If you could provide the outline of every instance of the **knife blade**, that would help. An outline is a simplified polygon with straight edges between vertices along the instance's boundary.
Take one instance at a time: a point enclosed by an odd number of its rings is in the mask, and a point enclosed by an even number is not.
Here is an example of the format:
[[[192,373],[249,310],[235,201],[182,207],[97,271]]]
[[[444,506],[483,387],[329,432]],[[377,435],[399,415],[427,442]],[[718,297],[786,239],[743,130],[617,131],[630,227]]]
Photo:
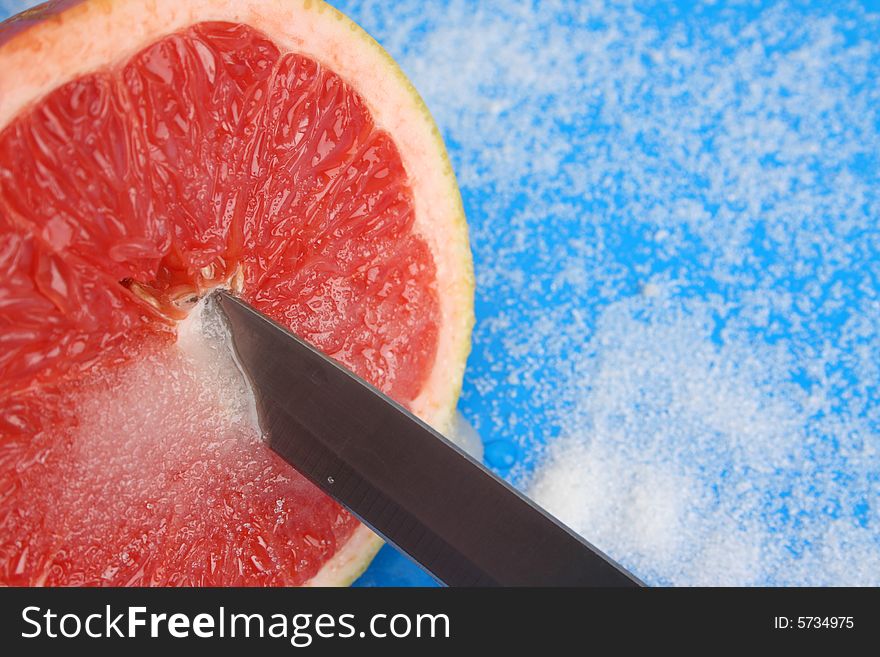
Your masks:
[[[450,586],[640,586],[642,582],[386,395],[238,298],[220,290],[213,297],[228,326],[236,359],[254,391],[261,430],[270,447],[293,467],[387,541],[411,557],[439,581]]]

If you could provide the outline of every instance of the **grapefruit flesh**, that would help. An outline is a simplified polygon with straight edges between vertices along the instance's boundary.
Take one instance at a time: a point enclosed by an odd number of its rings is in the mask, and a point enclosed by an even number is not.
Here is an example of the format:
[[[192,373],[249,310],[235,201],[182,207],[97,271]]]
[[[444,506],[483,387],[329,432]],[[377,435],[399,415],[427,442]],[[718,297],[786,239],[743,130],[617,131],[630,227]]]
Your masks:
[[[392,133],[377,124],[368,103],[355,87],[315,57],[283,49],[265,33],[243,22],[198,22],[153,40],[129,56],[64,82],[20,108],[0,130],[0,400],[0,582],[8,584],[260,585],[347,582],[373,553],[378,544],[355,519],[274,456],[238,413],[223,413],[230,384],[222,372],[194,370],[174,347],[176,324],[198,298],[217,285],[226,286],[427,419],[439,421],[451,395],[437,390],[436,379],[453,371],[451,400],[457,393],[457,363],[449,364],[446,352],[470,330],[466,312],[456,327],[444,305],[442,277],[449,265],[432,231],[424,228],[418,194]]]

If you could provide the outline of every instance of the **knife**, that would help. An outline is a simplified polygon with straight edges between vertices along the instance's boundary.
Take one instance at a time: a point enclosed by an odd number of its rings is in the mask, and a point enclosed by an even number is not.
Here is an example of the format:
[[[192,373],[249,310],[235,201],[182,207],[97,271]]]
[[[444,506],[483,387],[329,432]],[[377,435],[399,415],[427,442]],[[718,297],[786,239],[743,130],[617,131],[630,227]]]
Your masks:
[[[283,459],[387,541],[411,557],[444,585],[455,586],[641,586],[642,582],[390,398],[238,298],[220,290],[213,297],[229,329],[236,360],[253,387],[263,438]]]

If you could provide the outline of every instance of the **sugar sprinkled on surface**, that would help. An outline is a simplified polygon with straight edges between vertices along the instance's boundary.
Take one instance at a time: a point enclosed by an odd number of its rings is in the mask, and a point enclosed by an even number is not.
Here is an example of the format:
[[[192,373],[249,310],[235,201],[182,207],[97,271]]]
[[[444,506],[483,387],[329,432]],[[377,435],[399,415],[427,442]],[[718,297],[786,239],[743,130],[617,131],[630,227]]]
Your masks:
[[[854,421],[836,427],[840,445],[835,451],[823,446],[821,436],[807,418],[824,403],[792,382],[776,377],[788,367],[780,354],[731,340],[720,346],[711,341],[711,315],[706,307],[674,312],[663,303],[626,300],[607,308],[585,349],[593,356],[577,360],[573,377],[580,387],[575,407],[563,421],[563,437],[552,442],[529,487],[532,496],[581,533],[654,583],[711,585],[796,584],[806,581],[823,585],[875,582],[880,565],[873,520],[861,526],[853,513],[873,494],[880,458],[863,439],[867,428]],[[838,473],[846,473],[846,485],[841,484]]]
[[[461,406],[487,442],[487,460],[652,584],[880,584],[880,364],[880,18],[860,3],[745,3],[509,2],[387,3],[336,2],[374,34],[410,75],[442,128],[460,181],[472,232],[478,287],[475,341]]]
[[[151,463],[161,468],[165,460],[164,453],[182,458],[208,458],[226,443],[232,446],[243,440],[251,442],[260,437],[255,400],[247,380],[235,364],[227,328],[217,310],[207,297],[193,308],[185,319],[178,323],[176,345],[155,349],[149,348],[143,357],[110,374],[107,382],[96,382],[93,392],[82,400],[78,426],[73,443],[80,446],[83,456],[93,452],[113,462],[121,462],[127,452],[133,467]],[[152,455],[139,459],[133,456],[138,453]]]
[[[50,542],[54,534],[67,552],[71,581],[90,581],[94,564],[107,564],[104,577],[111,580],[126,568],[122,582],[141,585],[160,583],[201,584],[225,571],[224,578],[258,577],[266,583],[294,583],[288,568],[295,558],[298,569],[313,568],[324,552],[350,533],[350,524],[334,504],[279,459],[263,442],[252,397],[244,375],[236,368],[222,318],[205,300],[179,326],[179,340],[170,344],[166,335],[141,343],[139,357],[126,365],[95,371],[93,376],[63,394],[72,396],[62,407],[77,406],[76,420],[51,447],[56,461],[47,485],[52,493],[39,499],[52,532],[34,538]],[[66,504],[57,505],[51,500],[61,494]]]
[[[203,381],[213,389],[221,391],[223,402],[219,407],[225,409],[225,414],[230,421],[247,423],[259,434],[259,421],[254,394],[245,375],[237,363],[229,329],[219,309],[208,295],[198,302],[183,320],[177,324],[176,350],[186,361],[186,370],[193,372],[193,378]]]

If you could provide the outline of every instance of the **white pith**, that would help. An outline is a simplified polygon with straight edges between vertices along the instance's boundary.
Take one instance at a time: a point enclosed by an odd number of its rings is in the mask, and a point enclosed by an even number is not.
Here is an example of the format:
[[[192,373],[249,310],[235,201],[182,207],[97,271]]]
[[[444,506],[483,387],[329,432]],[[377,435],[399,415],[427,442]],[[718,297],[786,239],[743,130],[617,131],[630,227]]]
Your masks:
[[[425,240],[432,252],[437,273],[440,314],[436,361],[419,396],[412,402],[412,410],[425,421],[443,431],[450,425],[461,384],[473,321],[473,278],[466,226],[457,185],[436,126],[418,94],[387,53],[360,28],[335,9],[317,0],[85,0],[62,7],[0,45],[0,131],[19,113],[67,80],[122,62],[152,42],[195,23],[214,20],[244,23],[264,32],[282,50],[310,56],[335,72],[358,91],[366,102],[377,125],[389,132],[397,145],[413,191],[415,211],[415,231]],[[364,569],[381,543],[371,531],[361,526],[308,584],[315,585],[346,585]]]

